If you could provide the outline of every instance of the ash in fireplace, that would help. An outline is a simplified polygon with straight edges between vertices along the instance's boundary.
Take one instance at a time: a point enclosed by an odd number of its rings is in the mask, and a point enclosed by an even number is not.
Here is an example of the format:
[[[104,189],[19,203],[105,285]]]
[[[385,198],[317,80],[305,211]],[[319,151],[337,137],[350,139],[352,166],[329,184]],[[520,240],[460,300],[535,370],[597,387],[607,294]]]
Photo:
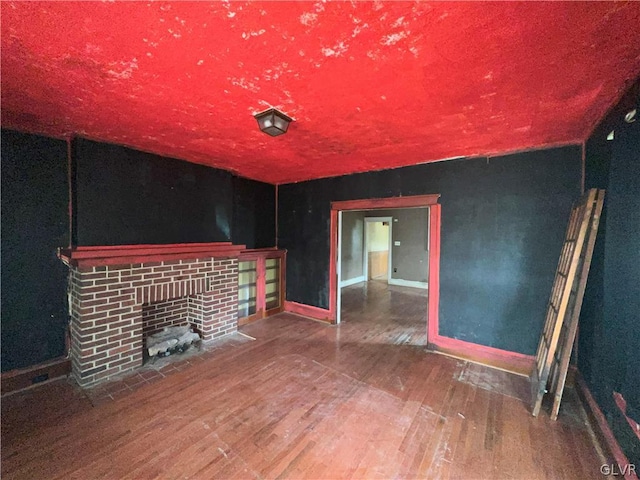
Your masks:
[[[192,343],[201,341],[198,333],[194,332],[188,324],[184,326],[179,326],[165,327],[163,331],[150,335],[146,341],[146,345],[149,357],[162,357],[170,355],[173,353],[181,353],[188,349]]]

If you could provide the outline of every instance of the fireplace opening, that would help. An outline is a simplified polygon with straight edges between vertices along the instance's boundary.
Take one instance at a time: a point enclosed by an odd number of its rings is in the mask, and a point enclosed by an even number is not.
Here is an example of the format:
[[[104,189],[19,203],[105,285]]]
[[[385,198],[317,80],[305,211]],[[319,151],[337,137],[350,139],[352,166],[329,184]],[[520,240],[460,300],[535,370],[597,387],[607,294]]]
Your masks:
[[[202,336],[189,316],[196,298],[192,296],[186,296],[159,302],[147,303],[142,305],[143,344],[143,363],[145,364],[158,358],[166,357],[175,354],[183,353],[193,347],[199,348]]]

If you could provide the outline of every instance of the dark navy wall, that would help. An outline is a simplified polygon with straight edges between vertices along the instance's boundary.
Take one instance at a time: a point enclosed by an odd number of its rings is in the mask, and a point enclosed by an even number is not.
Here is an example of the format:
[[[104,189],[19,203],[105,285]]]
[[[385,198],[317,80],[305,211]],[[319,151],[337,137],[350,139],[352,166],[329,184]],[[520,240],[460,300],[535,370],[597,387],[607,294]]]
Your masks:
[[[67,159],[67,142],[3,130],[1,154],[1,227],[2,233],[1,248],[2,314],[1,329],[2,371],[25,367],[58,357],[65,353],[65,335],[68,319],[66,299],[66,284],[67,268],[56,256],[56,247],[66,247],[69,243]]]
[[[604,208],[581,313],[578,349],[578,367],[609,423],[620,444],[632,463],[640,464],[640,441],[633,433],[613,400],[613,392],[620,392],[627,401],[630,416],[640,423],[640,160],[640,120],[630,123],[624,122],[624,114],[633,108],[640,109],[640,83],[636,83],[620,102],[595,130],[586,145],[586,186],[606,189]],[[612,142],[605,139],[613,129],[614,135]]]
[[[131,244],[160,244],[231,241],[232,215],[232,175],[228,172],[113,145],[77,138],[73,143],[74,187],[74,244],[85,246],[124,245]]]
[[[275,246],[275,186],[241,177],[234,177],[233,188],[233,217],[232,240],[234,244],[245,245],[249,248],[266,248]]]
[[[581,178],[581,147],[571,146],[498,157],[455,160],[284,185],[279,186],[278,217],[279,246],[288,249],[287,268],[287,299],[323,308],[329,308],[329,240],[330,205],[332,201],[441,193],[442,212],[439,322],[441,335],[529,355],[535,353],[572,203],[579,197]]]
[[[275,186],[233,176],[228,172],[141,152],[118,146],[77,138],[72,144],[73,244],[78,245],[108,245],[180,243],[231,241],[252,248],[273,247],[275,243]],[[69,198],[67,142],[2,130],[2,371],[34,365],[64,354],[68,317],[66,301],[67,268],[56,256],[56,248],[69,246]]]

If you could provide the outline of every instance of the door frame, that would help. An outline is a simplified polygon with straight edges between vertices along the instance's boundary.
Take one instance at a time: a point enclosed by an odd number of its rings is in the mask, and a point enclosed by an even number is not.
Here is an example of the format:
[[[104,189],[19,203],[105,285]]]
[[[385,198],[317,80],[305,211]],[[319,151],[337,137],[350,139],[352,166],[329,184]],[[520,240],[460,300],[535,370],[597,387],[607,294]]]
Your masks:
[[[392,255],[392,239],[393,217],[389,216],[387,217],[365,217],[364,220],[364,263],[363,261],[365,281],[369,281],[368,274],[369,274],[368,269],[369,268],[368,261],[368,251],[369,241],[367,231],[367,223],[389,222],[388,241],[387,239],[388,251],[387,283],[391,277]]]
[[[339,323],[339,285],[338,280],[339,258],[338,253],[340,232],[338,227],[341,222],[341,212],[347,210],[377,210],[397,208],[424,207],[429,207],[429,282],[427,324],[427,343],[429,344],[438,337],[439,282],[440,238],[441,206],[438,202],[440,194],[414,196],[353,200],[332,202],[330,216],[329,289],[329,317],[333,323]]]

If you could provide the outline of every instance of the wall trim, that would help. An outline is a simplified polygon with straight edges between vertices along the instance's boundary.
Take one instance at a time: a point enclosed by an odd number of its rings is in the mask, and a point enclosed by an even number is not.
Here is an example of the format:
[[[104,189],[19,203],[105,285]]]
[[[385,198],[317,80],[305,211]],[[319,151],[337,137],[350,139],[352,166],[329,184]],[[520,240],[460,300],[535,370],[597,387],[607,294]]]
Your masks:
[[[230,242],[212,242],[210,243],[153,244],[106,246],[82,246],[69,249],[58,249],[58,256],[65,264],[82,268],[112,265],[121,265],[178,260],[194,260],[200,258],[215,258],[238,257],[241,252],[246,250],[246,245],[235,245]]]
[[[351,279],[342,281],[340,285],[341,288],[346,287],[357,284],[358,283],[364,282],[366,281],[366,277],[364,275],[360,275],[362,276],[355,277]]]
[[[620,466],[630,465],[630,463],[616,439],[603,413],[589,389],[584,379],[579,371],[576,373],[576,384],[578,388],[576,390],[586,412],[590,424],[606,458],[609,465]],[[638,480],[637,474],[627,469],[623,472],[621,468],[616,474],[625,480]]]
[[[441,217],[441,205],[437,203],[441,194],[426,195],[365,199],[331,202],[330,223],[329,281],[329,318],[333,324],[337,318],[338,296],[339,285],[337,285],[338,239],[338,212],[346,210],[359,210],[363,209],[370,210],[396,208],[423,207],[429,207],[429,283],[430,292],[428,299],[427,342],[438,333],[439,296],[440,235]]]
[[[535,363],[535,357],[531,355],[527,355],[478,344],[448,337],[438,335],[428,341],[428,348],[438,353],[469,361],[512,373],[523,376],[529,376]]]
[[[395,279],[391,278],[387,281],[389,285],[402,286],[417,288],[422,289],[428,289],[428,282],[413,281],[400,279]]]
[[[2,396],[12,393],[48,383],[54,380],[68,376],[71,370],[71,362],[68,358],[60,357],[47,362],[24,368],[1,373],[1,384]],[[44,380],[33,382],[40,377]]]
[[[332,209],[337,210],[365,210],[378,209],[399,208],[422,207],[427,207],[431,205],[436,204],[441,194],[433,194],[431,195],[421,195],[402,197],[374,198],[331,202]]]
[[[335,321],[332,319],[330,310],[291,301],[285,301],[285,312],[293,313],[302,316],[307,317],[314,320],[318,320],[332,325]]]

